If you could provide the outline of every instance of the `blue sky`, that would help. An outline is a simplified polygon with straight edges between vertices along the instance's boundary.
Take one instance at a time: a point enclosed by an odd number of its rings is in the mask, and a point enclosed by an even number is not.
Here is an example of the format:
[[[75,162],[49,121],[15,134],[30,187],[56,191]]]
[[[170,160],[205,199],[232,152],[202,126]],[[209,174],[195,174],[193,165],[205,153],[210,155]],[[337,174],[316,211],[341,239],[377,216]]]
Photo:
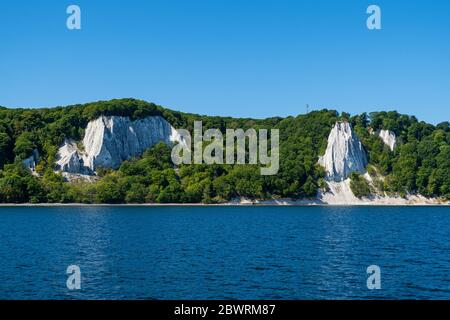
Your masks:
[[[0,7],[0,105],[11,107],[34,107],[63,105],[124,97],[133,97],[151,101],[176,110],[205,114],[250,117],[288,116],[304,113],[306,103],[313,109],[328,108],[355,113],[377,110],[397,110],[433,123],[450,120],[450,1],[403,1],[315,0],[301,1],[271,0],[148,0],[108,1],[2,0]],[[371,4],[380,5],[382,12],[382,30],[372,32],[366,28],[366,8]],[[66,28],[66,7],[71,4],[80,5],[82,14],[82,29],[71,31]]]

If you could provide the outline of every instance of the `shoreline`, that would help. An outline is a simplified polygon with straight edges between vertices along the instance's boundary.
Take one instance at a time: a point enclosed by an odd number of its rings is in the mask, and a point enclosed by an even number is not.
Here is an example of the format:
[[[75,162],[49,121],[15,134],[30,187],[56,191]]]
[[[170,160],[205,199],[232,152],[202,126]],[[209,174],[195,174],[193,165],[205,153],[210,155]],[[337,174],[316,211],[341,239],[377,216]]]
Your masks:
[[[225,203],[215,204],[193,203],[160,203],[162,204],[154,203],[132,204],[95,204],[73,203],[36,203],[38,204],[30,203],[1,203],[0,208],[17,207],[58,207],[62,208],[67,207],[445,207],[450,206],[450,203],[381,203],[376,202],[372,203],[344,203],[338,204],[316,203]]]

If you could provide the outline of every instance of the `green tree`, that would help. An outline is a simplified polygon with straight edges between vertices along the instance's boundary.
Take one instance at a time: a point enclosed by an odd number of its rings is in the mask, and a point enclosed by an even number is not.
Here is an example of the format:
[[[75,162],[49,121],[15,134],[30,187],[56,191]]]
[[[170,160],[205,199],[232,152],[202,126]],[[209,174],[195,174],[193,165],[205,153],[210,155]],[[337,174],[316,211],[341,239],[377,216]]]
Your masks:
[[[350,186],[353,193],[357,198],[367,197],[371,195],[371,191],[370,186],[366,179],[360,174],[356,172],[353,172],[350,176],[351,181],[350,182]]]

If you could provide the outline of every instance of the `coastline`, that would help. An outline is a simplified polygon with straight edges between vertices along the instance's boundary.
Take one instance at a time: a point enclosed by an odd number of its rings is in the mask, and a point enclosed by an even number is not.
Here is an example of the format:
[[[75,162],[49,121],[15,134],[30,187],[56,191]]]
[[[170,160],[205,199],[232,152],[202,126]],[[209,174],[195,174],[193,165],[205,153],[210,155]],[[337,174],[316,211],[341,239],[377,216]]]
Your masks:
[[[248,200],[236,202],[216,203],[207,204],[203,203],[142,203],[130,204],[126,203],[122,204],[101,204],[97,203],[93,204],[77,203],[0,203],[0,208],[17,207],[58,207],[62,208],[67,207],[277,207],[281,206],[290,207],[372,207],[416,207],[420,206],[427,207],[443,207],[450,206],[450,202],[441,201],[431,202],[395,202],[363,201],[355,203],[322,203],[317,200],[297,200],[279,199],[281,200],[253,201]]]

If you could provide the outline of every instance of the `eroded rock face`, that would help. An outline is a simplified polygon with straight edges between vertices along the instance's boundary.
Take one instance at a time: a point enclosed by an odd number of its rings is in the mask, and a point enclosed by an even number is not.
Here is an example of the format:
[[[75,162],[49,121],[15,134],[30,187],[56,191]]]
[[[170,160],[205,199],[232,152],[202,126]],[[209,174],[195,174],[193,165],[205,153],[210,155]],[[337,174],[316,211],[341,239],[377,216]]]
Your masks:
[[[133,121],[129,117],[109,116],[102,116],[88,123],[83,141],[83,150],[80,150],[73,140],[66,140],[60,148],[57,155],[57,170],[75,174],[89,175],[94,174],[97,167],[111,168],[115,169],[119,167],[122,162],[133,157],[141,155],[146,149],[159,142],[163,142],[169,145],[177,141],[183,142],[182,138],[174,128],[163,118],[159,116],[149,117]]]
[[[327,175],[327,179],[331,181],[343,181],[353,172],[366,173],[367,158],[366,154],[361,143],[348,122],[337,122],[332,129],[328,138],[328,144],[325,154],[319,160],[319,164],[325,167]]]
[[[34,149],[31,156],[23,160],[22,162],[25,168],[26,168],[31,171],[31,172],[33,175],[37,175],[36,170],[36,164],[38,163],[39,159],[39,153],[37,149]]]
[[[396,134],[388,130],[380,130],[379,135],[380,137],[383,141],[391,150],[392,151],[395,149],[396,145]]]
[[[89,167],[85,165],[85,161],[88,157],[88,155],[81,152],[75,142],[74,140],[66,139],[63,144],[60,148],[57,154],[57,170],[68,173],[75,174],[91,175],[94,171]]]

